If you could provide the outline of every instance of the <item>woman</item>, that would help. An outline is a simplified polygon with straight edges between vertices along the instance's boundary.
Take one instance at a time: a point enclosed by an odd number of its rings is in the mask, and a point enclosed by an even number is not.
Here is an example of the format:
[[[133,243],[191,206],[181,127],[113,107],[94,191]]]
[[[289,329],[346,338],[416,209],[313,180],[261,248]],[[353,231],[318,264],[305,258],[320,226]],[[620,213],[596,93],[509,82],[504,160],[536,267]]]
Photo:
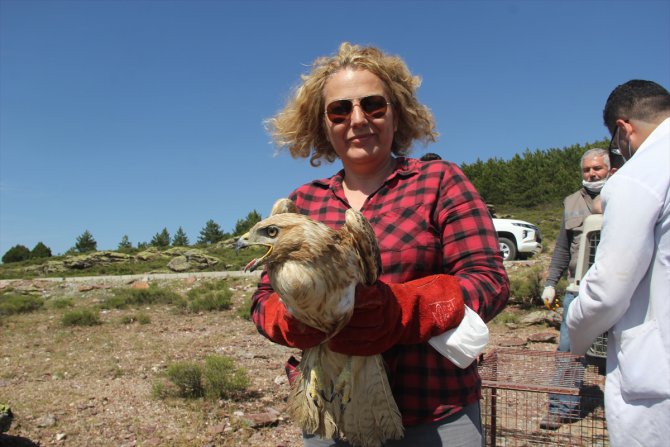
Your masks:
[[[405,157],[413,140],[434,141],[437,135],[431,112],[415,98],[420,79],[412,75],[400,57],[387,55],[375,48],[342,43],[336,55],[317,59],[286,107],[267,123],[277,144],[288,149],[293,157],[309,158],[312,165],[340,160],[343,169],[331,178],[316,180],[297,188],[290,196],[301,212],[332,227],[341,228],[347,208],[358,209],[370,222],[379,241],[384,273],[373,287],[357,287],[355,312],[348,326],[329,342],[332,350],[351,355],[382,354],[388,366],[389,380],[406,429],[404,438],[384,445],[402,446],[483,445],[480,411],[481,383],[475,363],[462,370],[434,350],[427,341],[458,324],[464,302],[487,322],[503,309],[508,299],[509,287],[493,226],[485,204],[457,166],[445,161],[424,162]],[[305,350],[324,341],[324,334],[302,324],[291,316],[272,289],[265,271],[252,301],[252,317],[260,333],[276,343]],[[347,442],[304,435],[305,446],[348,446]]]

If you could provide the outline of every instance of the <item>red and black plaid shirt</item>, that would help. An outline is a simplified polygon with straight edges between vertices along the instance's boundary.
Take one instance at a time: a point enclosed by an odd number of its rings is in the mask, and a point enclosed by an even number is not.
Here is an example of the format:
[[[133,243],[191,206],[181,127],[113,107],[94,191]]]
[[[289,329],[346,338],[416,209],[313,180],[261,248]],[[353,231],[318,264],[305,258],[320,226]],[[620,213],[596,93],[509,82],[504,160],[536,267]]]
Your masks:
[[[409,158],[398,158],[395,170],[378,190],[369,196],[360,211],[371,223],[379,242],[383,267],[382,281],[400,283],[437,273],[444,273],[458,277],[466,304],[488,322],[503,309],[507,302],[509,291],[508,280],[503,266],[495,231],[487,208],[473,186],[456,165],[445,161],[422,162]],[[475,363],[464,369],[460,369],[432,348],[428,343],[413,345],[397,345],[382,355],[389,366],[389,378],[395,399],[403,416],[403,424],[410,426],[442,419],[481,398],[481,382]],[[301,212],[338,230],[345,222],[345,211],[349,208],[342,186],[344,172],[340,172],[331,178],[316,180],[302,186],[289,195]],[[258,289],[252,299],[252,317],[261,334],[265,334],[260,308],[273,290],[264,271]]]

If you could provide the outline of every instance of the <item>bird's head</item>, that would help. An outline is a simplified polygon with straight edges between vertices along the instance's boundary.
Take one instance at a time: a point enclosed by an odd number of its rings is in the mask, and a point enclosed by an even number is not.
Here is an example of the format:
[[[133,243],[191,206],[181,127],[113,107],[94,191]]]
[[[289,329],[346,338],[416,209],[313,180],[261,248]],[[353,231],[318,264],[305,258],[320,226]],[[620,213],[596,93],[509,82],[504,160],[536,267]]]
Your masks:
[[[247,247],[257,245],[265,246],[268,250],[262,257],[252,260],[245,266],[244,271],[253,271],[263,265],[275,262],[280,263],[299,255],[303,251],[306,241],[310,240],[304,236],[314,227],[323,225],[303,215],[292,213],[283,213],[270,216],[255,225],[235,242],[236,250]]]

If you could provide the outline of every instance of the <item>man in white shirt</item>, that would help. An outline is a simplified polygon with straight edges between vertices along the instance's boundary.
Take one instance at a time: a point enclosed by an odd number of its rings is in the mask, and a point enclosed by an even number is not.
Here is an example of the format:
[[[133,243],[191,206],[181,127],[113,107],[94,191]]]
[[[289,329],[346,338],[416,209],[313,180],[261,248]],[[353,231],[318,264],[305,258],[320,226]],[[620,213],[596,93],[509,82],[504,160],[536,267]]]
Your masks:
[[[615,88],[609,96],[603,113],[605,124],[612,135],[610,151],[620,153],[628,160],[607,183],[601,193],[604,214],[600,241],[594,263],[582,280],[577,298],[568,309],[567,322],[573,354],[583,354],[598,335],[609,330],[605,395],[605,410],[611,446],[666,446],[670,439],[670,92],[652,81],[632,80]]]

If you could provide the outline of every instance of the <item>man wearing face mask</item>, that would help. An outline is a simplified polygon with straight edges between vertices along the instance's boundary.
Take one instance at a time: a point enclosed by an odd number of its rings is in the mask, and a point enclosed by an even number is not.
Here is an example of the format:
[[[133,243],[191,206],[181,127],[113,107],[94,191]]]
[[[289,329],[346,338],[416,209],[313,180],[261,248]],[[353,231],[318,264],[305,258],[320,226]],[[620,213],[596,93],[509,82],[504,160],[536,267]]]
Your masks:
[[[580,161],[582,177],[582,188],[564,199],[564,210],[562,222],[548,271],[542,298],[547,308],[551,309],[554,305],[556,298],[555,286],[563,274],[567,271],[568,283],[574,282],[574,278],[580,239],[585,218],[590,215],[602,213],[600,201],[600,191],[613,171],[610,166],[610,159],[607,149],[593,148],[585,152]],[[556,431],[563,423],[579,418],[579,396],[549,394],[549,413],[540,421],[540,428]],[[560,328],[558,352],[570,352],[570,340],[565,320],[569,306],[576,297],[575,293],[566,290],[563,300],[563,318]],[[558,362],[557,367],[556,380],[560,383],[565,381],[560,377],[568,373],[578,375],[575,371],[566,371],[568,366],[561,364],[567,362]]]
[[[607,372],[605,390],[605,411],[611,446],[666,446],[670,436],[670,92],[652,81],[632,80],[615,88],[608,98],[603,113],[604,121],[613,138],[610,147],[612,153],[620,152],[628,161],[607,184],[602,193],[603,217],[600,241],[593,265],[580,282],[579,295],[568,311],[566,322],[571,340],[571,351],[576,354],[583,354],[598,335],[608,329]]]

